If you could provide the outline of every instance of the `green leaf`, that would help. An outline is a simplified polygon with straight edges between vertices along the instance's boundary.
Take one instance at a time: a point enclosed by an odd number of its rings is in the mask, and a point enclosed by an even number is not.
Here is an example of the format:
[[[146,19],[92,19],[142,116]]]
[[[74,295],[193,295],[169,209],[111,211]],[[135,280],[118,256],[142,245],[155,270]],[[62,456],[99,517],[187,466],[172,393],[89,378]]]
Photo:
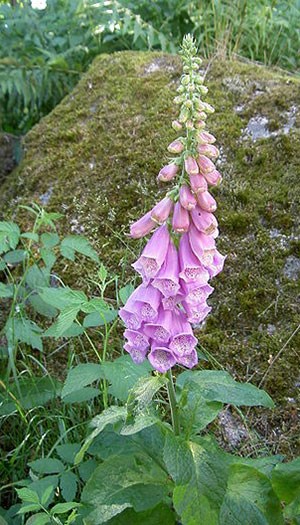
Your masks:
[[[274,490],[279,498],[288,504],[292,502],[295,498],[300,497],[300,456],[292,461],[285,463],[280,464],[275,467],[272,472],[272,485]]]
[[[210,401],[216,401],[228,404],[232,404],[238,406],[262,406],[270,408],[274,407],[274,404],[270,397],[267,393],[248,383],[238,383],[232,378],[228,372],[222,371],[205,370],[203,371],[186,371],[179,375],[176,384],[181,388],[190,383],[196,383],[204,398]]]
[[[57,245],[59,243],[60,239],[57,233],[50,233],[46,232],[41,235],[41,241],[45,248],[47,249],[51,249]]]
[[[73,465],[75,457],[77,453],[80,449],[80,443],[64,443],[66,444],[57,445],[56,450],[61,459],[65,462],[69,464]]]
[[[53,458],[43,458],[30,462],[29,461],[29,466],[35,471],[40,474],[54,474],[61,473],[63,472],[65,468],[63,464],[60,460]]]
[[[75,498],[77,490],[77,485],[78,479],[76,475],[71,471],[67,471],[62,474],[60,480],[60,486],[63,498],[67,502],[73,501]]]
[[[34,491],[29,489],[26,487],[20,489],[16,489],[18,496],[23,502],[32,503],[34,503],[38,504],[40,502],[38,494]]]
[[[51,510],[51,515],[59,514],[63,514],[70,511],[71,510],[80,507],[81,505],[80,503],[72,502],[67,502],[65,503],[59,503],[54,506]]]
[[[192,433],[198,433],[202,430],[217,417],[219,413],[223,408],[223,404],[217,401],[208,401],[204,396],[199,388],[198,384],[190,382],[186,386],[182,392],[179,400],[180,418],[189,436]]]
[[[55,489],[58,487],[58,475],[50,475],[48,476],[43,476],[42,478],[32,482],[29,486],[30,490],[35,490],[39,496],[41,501],[46,491],[48,492],[48,500],[43,505],[47,508],[51,503],[53,501]]]
[[[120,430],[120,434],[126,436],[136,434],[140,432],[145,429],[154,425],[160,421],[157,416],[145,413],[141,413],[134,417],[132,421],[128,421],[128,418]]]
[[[122,303],[124,305],[133,292],[134,291],[134,287],[132,284],[128,284],[120,289],[119,292],[119,296]]]
[[[17,341],[28,344],[33,348],[35,348],[41,351],[43,350],[43,345],[42,340],[40,334],[42,330],[37,324],[30,320],[25,318],[14,318],[10,317],[5,326],[4,331],[9,342],[10,346],[15,346],[16,342]]]
[[[59,396],[61,388],[61,383],[49,376],[39,378],[34,376],[30,378],[19,378],[19,387],[21,392],[21,396],[20,398],[16,383],[8,386],[5,392],[0,391],[0,415],[10,415],[17,411],[17,404],[12,400],[12,396],[17,399],[23,408],[27,410],[43,405]]]
[[[57,321],[53,324],[44,332],[43,337],[53,337],[58,338],[63,336],[66,331],[70,328],[77,316],[80,309],[79,306],[70,306],[60,311]]]
[[[127,405],[129,413],[136,410],[143,411],[151,402],[155,394],[164,386],[168,383],[168,379],[165,376],[158,376],[141,377],[130,391]]]
[[[10,222],[0,222],[0,254],[6,252],[11,249],[15,249],[19,241],[20,235],[20,230],[17,224]]]
[[[273,491],[271,484],[268,478],[253,468],[245,465],[232,465],[230,469],[226,493],[221,506],[219,521],[220,525],[284,525],[280,502]]]
[[[84,333],[84,329],[83,326],[82,326],[76,322],[73,322],[67,330],[63,333],[63,337],[66,338],[77,337],[83,334]]]
[[[92,298],[91,300],[84,304],[83,303],[81,308],[83,312],[87,313],[91,313],[97,311],[101,312],[104,311],[109,310],[109,306],[103,299],[99,298]]]
[[[52,250],[47,249],[45,248],[41,248],[40,253],[43,260],[47,268],[47,269],[51,270],[56,261],[56,257]]]
[[[101,262],[99,269],[97,273],[99,278],[102,282],[105,282],[107,278],[108,273],[107,270],[103,264]]]
[[[293,520],[293,524],[298,525],[300,524],[300,494],[296,499],[292,501],[289,505],[285,506],[284,511],[284,517],[290,520],[292,519]]]
[[[87,298],[84,292],[80,291],[74,290],[68,287],[60,287],[56,288],[48,287],[44,287],[40,289],[39,296],[48,304],[60,310],[63,310],[70,307],[77,307],[80,309],[82,305],[87,302]]]
[[[75,252],[82,254],[98,263],[100,262],[96,251],[92,247],[89,241],[83,236],[72,235],[63,239],[60,246],[61,255],[73,261],[75,260]]]
[[[21,234],[21,238],[25,238],[31,240],[35,242],[38,242],[39,240],[39,235],[37,233],[31,232],[25,232]]]
[[[94,459],[89,459],[86,461],[81,463],[78,467],[79,474],[82,481],[87,482],[98,465],[98,462]]]
[[[83,363],[85,364],[80,364],[73,368],[69,370],[62,392],[62,398],[63,398],[72,393],[76,392],[86,386],[98,380],[103,376],[102,369],[102,365],[94,363]]]
[[[101,394],[100,390],[96,388],[90,387],[87,386],[68,395],[63,398],[63,402],[66,404],[80,403],[92,400],[93,399]]]
[[[0,282],[0,298],[9,298],[13,297],[14,291],[14,286],[10,284],[5,284]]]
[[[46,317],[52,318],[56,316],[58,313],[57,309],[52,306],[47,304],[39,295],[35,294],[31,294],[28,299],[28,301],[34,310],[38,313]]]
[[[117,318],[118,314],[117,310],[107,309],[109,310],[104,310],[100,312],[93,312],[89,314],[84,318],[83,325],[86,328],[100,326],[102,326],[109,323]]]
[[[97,435],[98,435],[102,432],[107,425],[110,425],[120,421],[125,420],[127,412],[125,407],[112,406],[107,409],[97,416],[91,421],[91,425],[94,429],[92,433],[88,436],[85,442],[78,453],[75,458],[75,465],[81,462],[83,458],[85,453]]]
[[[26,521],[26,525],[46,525],[51,523],[50,521],[50,517],[46,514],[43,512],[44,513],[39,513],[32,516]]]
[[[107,525],[122,525],[126,524],[135,525],[174,525],[179,522],[177,522],[175,513],[164,503],[161,503],[154,508],[141,512],[136,512],[132,509],[127,509],[107,522]]]
[[[25,260],[27,255],[27,253],[25,250],[19,249],[15,249],[17,250],[10,251],[6,253],[3,257],[3,258],[7,264],[17,264]]]
[[[94,472],[84,488],[82,495],[83,502],[93,506],[94,510],[88,517],[86,521],[87,525],[99,525],[107,521],[123,511],[127,508],[131,507],[137,512],[141,512],[154,507],[163,500],[168,494],[172,486],[165,471],[162,470],[149,456],[143,455],[134,456],[112,457],[100,464]]]
[[[23,514],[36,511],[41,509],[41,505],[39,504],[32,504],[28,503],[30,504],[22,505],[18,512],[18,514]]]
[[[127,400],[129,391],[137,382],[141,377],[149,376],[152,370],[152,368],[148,361],[145,361],[139,365],[135,364],[129,356],[121,356],[121,357],[112,362],[106,362],[102,364],[102,370],[105,377],[111,384],[109,391],[116,398],[124,402]]]
[[[45,268],[40,268],[35,264],[28,269],[25,280],[26,284],[33,290],[36,290],[41,287],[50,285],[49,284],[50,276],[50,272]]]

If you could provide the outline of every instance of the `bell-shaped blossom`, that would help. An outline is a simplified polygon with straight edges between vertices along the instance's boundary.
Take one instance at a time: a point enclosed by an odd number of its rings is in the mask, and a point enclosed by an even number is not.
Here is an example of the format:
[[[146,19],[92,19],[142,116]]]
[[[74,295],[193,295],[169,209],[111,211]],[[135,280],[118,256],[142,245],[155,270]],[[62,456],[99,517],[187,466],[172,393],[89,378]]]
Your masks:
[[[213,237],[204,234],[196,229],[194,225],[191,225],[189,232],[189,243],[192,250],[197,259],[201,262],[203,266],[208,267],[213,263],[214,256],[216,253],[215,241],[214,241]]]
[[[215,217],[212,213],[205,211],[198,206],[193,210],[191,211],[191,215],[193,223],[199,231],[207,235],[211,235],[215,239],[218,235],[219,231],[218,230],[218,225],[217,221]]]
[[[199,153],[206,156],[210,158],[214,158],[215,159],[219,157],[220,153],[218,149],[214,145],[210,144],[200,144],[197,149]]]
[[[154,323],[146,323],[143,328],[143,330],[147,337],[151,338],[154,341],[158,343],[168,343],[172,335],[173,315],[171,310],[165,310],[162,308],[160,308],[157,319]]]
[[[199,206],[204,210],[208,212],[214,212],[217,208],[217,204],[213,196],[207,191],[196,194]]]
[[[176,357],[178,356],[180,357],[189,353],[193,350],[197,343],[197,340],[193,333],[191,325],[186,319],[185,314],[181,311],[174,311],[173,316],[173,335],[169,345],[170,350],[173,352]]]
[[[163,295],[165,297],[175,296],[178,292],[180,288],[179,279],[179,265],[178,254],[175,246],[172,240],[169,243],[168,249],[164,263],[159,272],[151,284],[158,289]]]
[[[204,284],[208,281],[209,277],[209,273],[199,261],[199,260],[195,255],[190,244],[188,234],[184,234],[180,239],[179,250],[180,272],[179,276],[186,282],[190,282],[195,281],[199,283]]]
[[[180,153],[183,151],[184,147],[183,143],[179,140],[176,140],[169,144],[168,148],[167,148],[170,153]]]
[[[172,210],[173,206],[173,202],[170,198],[166,196],[162,200],[158,202],[150,212],[152,220],[158,222],[156,223],[162,224],[167,220]]]
[[[169,244],[170,238],[167,226],[163,225],[156,230],[146,245],[141,255],[137,261],[132,265],[136,271],[140,273],[142,277],[146,282],[150,279],[155,277],[164,263],[166,256]]]
[[[216,139],[213,135],[206,131],[203,131],[197,134],[197,140],[199,144],[213,144],[216,140]]]
[[[216,250],[213,257],[213,260],[209,267],[207,268],[211,278],[215,276],[220,273],[223,269],[226,256],[224,256],[219,252]]]
[[[199,167],[196,160],[193,157],[189,156],[185,159],[184,164],[185,162],[185,168],[186,172],[190,175],[195,175],[199,173]]]
[[[182,125],[178,120],[174,120],[173,122],[172,120],[172,128],[176,131],[181,131],[183,126]]]
[[[158,180],[161,181],[166,182],[172,180],[176,175],[178,171],[179,167],[174,163],[170,163],[170,164],[163,167],[160,171],[157,177]]]
[[[146,214],[141,218],[130,226],[130,236],[134,238],[140,238],[146,235],[152,231],[157,225],[156,224],[152,219],[151,214],[151,212],[149,212]]]
[[[188,231],[190,223],[189,214],[187,210],[181,206],[180,202],[177,202],[174,206],[172,225],[174,231],[178,233],[183,233]]]
[[[206,123],[204,119],[201,119],[199,116],[199,119],[195,124],[196,129],[201,130],[202,130],[206,127]]]
[[[164,373],[175,365],[176,361],[175,357],[171,351],[167,346],[159,345],[154,343],[152,346],[151,351],[148,355],[148,358],[152,366],[159,372]]]
[[[216,170],[214,170],[212,171],[204,174],[204,176],[209,185],[215,186],[219,185],[222,181],[222,177],[220,173]]]
[[[201,286],[197,283],[183,283],[183,289],[185,292],[185,301],[190,305],[194,305],[204,303],[212,292],[213,292],[214,288],[207,284]]]
[[[187,314],[187,319],[190,323],[194,324],[198,324],[204,321],[204,320],[210,312],[211,311],[211,307],[206,304],[205,302],[200,305],[193,305],[184,301],[183,300],[182,304]]]
[[[180,291],[177,295],[168,297],[163,297],[162,300],[162,305],[165,310],[174,310],[176,307],[178,303],[180,303],[183,297],[183,295]]]
[[[190,176],[190,180],[191,188],[196,195],[200,192],[202,192],[207,191],[208,187],[207,181],[205,177],[203,175],[199,174],[200,175],[196,175]]]
[[[142,351],[146,351],[149,346],[149,341],[144,332],[137,330],[126,329],[124,333],[125,338],[128,340],[128,344]]]
[[[141,350],[140,348],[133,346],[129,343],[124,344],[124,348],[130,355],[132,359],[136,364],[140,364],[145,360],[147,353],[147,349]]]
[[[180,189],[180,202],[181,206],[187,210],[192,210],[197,205],[197,201],[195,197],[188,186],[185,183]]]
[[[215,170],[215,166],[213,162],[207,157],[204,155],[199,155],[197,160],[200,170],[201,173],[205,175],[206,174],[210,172]]]
[[[132,295],[134,295],[136,291],[137,293],[134,298],[138,309],[141,320],[147,322],[154,321],[157,317],[160,304],[161,300],[161,295],[159,291],[150,284],[148,286],[140,285],[135,291]]]
[[[176,358],[177,362],[185,367],[190,369],[194,367],[198,362],[198,357],[197,353],[195,349],[193,349],[190,353],[179,357],[178,355]]]

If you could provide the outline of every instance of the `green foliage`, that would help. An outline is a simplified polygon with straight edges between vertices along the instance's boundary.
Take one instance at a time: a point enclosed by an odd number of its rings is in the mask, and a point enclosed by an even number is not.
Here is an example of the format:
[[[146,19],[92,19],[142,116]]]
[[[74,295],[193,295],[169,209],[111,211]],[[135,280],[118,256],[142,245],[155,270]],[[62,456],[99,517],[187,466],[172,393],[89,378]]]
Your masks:
[[[293,71],[299,67],[299,28],[300,14],[299,3],[295,0],[244,0],[239,2],[211,0],[197,2],[186,0],[159,0],[155,2],[118,0],[101,0],[95,3],[90,0],[49,0],[46,9],[40,11],[32,8],[29,2],[19,2],[14,8],[7,3],[0,5],[1,42],[0,47],[0,88],[1,126],[4,130],[24,133],[45,114],[49,112],[76,84],[81,74],[97,54],[127,49],[145,50],[152,49],[173,52],[177,51],[184,35],[191,31],[195,36],[202,55],[209,57],[216,53],[232,56],[236,54],[271,65],[275,64]]]

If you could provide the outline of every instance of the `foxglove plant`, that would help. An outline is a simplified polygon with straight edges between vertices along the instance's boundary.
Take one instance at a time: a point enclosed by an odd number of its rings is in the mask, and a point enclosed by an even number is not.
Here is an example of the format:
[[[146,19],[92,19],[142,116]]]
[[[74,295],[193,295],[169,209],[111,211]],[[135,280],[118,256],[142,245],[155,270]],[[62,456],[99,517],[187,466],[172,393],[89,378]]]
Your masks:
[[[222,270],[225,258],[217,250],[215,240],[219,233],[217,220],[213,214],[217,207],[215,199],[208,191],[209,186],[215,186],[221,182],[221,176],[212,161],[220,154],[214,143],[216,138],[205,129],[207,116],[215,111],[213,107],[201,99],[208,91],[198,70],[202,60],[196,56],[197,50],[192,37],[188,35],[184,39],[181,52],[183,63],[183,73],[174,103],[180,106],[178,120],[173,121],[172,126],[175,131],[180,131],[181,135],[168,146],[168,151],[175,155],[160,171],[157,178],[162,182],[176,181],[174,187],[167,192],[166,196],[138,221],[131,225],[130,234],[133,238],[141,238],[155,230],[139,258],[132,266],[141,276],[143,282],[133,293],[119,313],[126,327],[125,334],[127,341],[124,347],[135,363],[141,363],[146,357],[157,371],[164,373],[177,363],[188,368],[195,366],[198,362],[196,349],[197,339],[193,334],[192,325],[202,323],[212,309],[207,303],[207,299],[213,290],[208,281]]]

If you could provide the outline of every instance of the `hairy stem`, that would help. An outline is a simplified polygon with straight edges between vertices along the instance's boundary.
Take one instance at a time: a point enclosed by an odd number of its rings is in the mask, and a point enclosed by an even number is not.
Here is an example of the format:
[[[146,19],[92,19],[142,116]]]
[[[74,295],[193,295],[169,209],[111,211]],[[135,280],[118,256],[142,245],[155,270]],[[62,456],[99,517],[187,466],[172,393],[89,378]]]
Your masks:
[[[179,435],[180,431],[179,418],[176,400],[175,388],[174,386],[172,374],[171,370],[169,370],[168,369],[167,376],[169,380],[167,386],[168,395],[170,404],[172,423],[173,428],[174,432],[175,435]]]

